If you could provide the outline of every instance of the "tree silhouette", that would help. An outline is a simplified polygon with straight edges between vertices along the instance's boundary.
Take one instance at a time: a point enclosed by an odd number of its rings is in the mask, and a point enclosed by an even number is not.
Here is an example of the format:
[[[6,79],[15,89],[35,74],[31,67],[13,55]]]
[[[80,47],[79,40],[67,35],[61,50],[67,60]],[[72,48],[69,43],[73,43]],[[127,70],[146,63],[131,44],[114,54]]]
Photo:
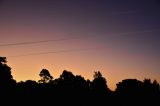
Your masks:
[[[50,82],[53,78],[50,74],[48,70],[46,69],[42,69],[42,70],[39,75],[41,78],[38,82],[41,83],[46,83]]]
[[[94,72],[93,78],[95,79],[103,77],[102,76],[102,74],[98,71],[96,72]]]
[[[75,80],[74,79],[75,77],[72,72],[65,70],[64,70],[60,76],[61,79],[67,81]]]
[[[13,93],[14,93],[15,88],[16,84],[16,82],[13,78],[11,74],[11,68],[6,64],[7,60],[6,62],[6,57],[0,57],[0,93],[1,97],[6,98]]]
[[[120,81],[117,85],[116,91],[117,93],[118,94],[122,96],[136,96],[134,95],[140,96],[142,92],[142,82],[136,79],[125,79],[124,81],[123,79],[121,83]]]
[[[158,94],[160,90],[159,91],[160,88],[158,83],[155,79],[152,84],[151,79],[144,79],[143,82],[143,91],[146,96],[154,96]]]
[[[155,80],[154,79],[152,86],[153,84],[154,95],[156,95],[157,97],[158,93],[160,97],[160,84]]]
[[[62,89],[70,90],[73,89],[73,85],[74,83],[75,77],[72,72],[65,70],[64,70],[60,76],[59,81],[60,86],[61,84]]]
[[[7,62],[6,59],[6,57],[0,57],[0,64],[3,64]]]
[[[74,82],[74,86],[77,91],[77,94],[83,95],[83,94],[87,95],[88,94],[90,85],[89,84],[84,78],[85,77],[79,76],[81,75],[76,75],[75,78]]]
[[[80,75],[75,75],[70,71],[64,70],[60,76],[59,77],[59,78],[53,80],[53,77],[52,77],[47,69],[42,69],[39,74],[40,78],[41,78],[38,82],[36,81],[31,80],[21,81],[16,83],[13,79],[12,75],[11,74],[11,68],[5,63],[7,62],[5,57],[0,57],[0,95],[4,98],[9,101],[13,99],[14,98],[18,99],[20,101],[34,103],[32,102],[41,103],[45,103],[46,106],[49,102],[47,101],[51,101],[54,100],[54,102],[60,103],[59,100],[62,101],[66,101],[65,104],[69,105],[73,104],[74,105],[72,101],[76,101],[78,103],[82,103],[84,106],[87,102],[91,105],[99,104],[98,105],[111,103],[117,105],[129,105],[125,102],[128,101],[131,103],[136,103],[133,105],[137,105],[140,103],[146,104],[150,103],[153,105],[159,103],[159,100],[157,100],[160,96],[160,88],[159,84],[155,79],[152,83],[151,79],[144,79],[144,81],[142,81],[135,79],[125,79],[118,83],[117,82],[117,87],[115,91],[112,91],[108,88],[106,79],[102,76],[101,72],[97,71],[98,72],[94,72],[93,78],[95,78],[91,81],[89,80],[85,80],[85,78]],[[37,98],[37,101],[34,99]],[[0,99],[1,102],[3,100],[1,99]],[[144,100],[141,99],[143,98]]]
[[[75,82],[76,88],[80,89],[84,89],[82,88],[87,89],[89,86],[88,82],[84,79],[85,78],[79,75],[76,75],[75,78]]]
[[[6,62],[6,57],[0,57],[0,84],[3,84],[3,86],[7,86],[11,85],[14,81],[12,76],[11,73],[11,68],[6,64],[7,60]]]
[[[94,78],[92,82],[91,83],[91,89],[92,89],[94,93],[99,94],[104,94],[104,96],[107,92],[108,91],[109,91],[107,84],[107,82],[105,78],[101,76],[103,75],[98,71],[96,72],[95,72],[93,76]]]
[[[160,86],[158,82],[155,80],[153,81],[153,85],[157,91],[160,90]]]

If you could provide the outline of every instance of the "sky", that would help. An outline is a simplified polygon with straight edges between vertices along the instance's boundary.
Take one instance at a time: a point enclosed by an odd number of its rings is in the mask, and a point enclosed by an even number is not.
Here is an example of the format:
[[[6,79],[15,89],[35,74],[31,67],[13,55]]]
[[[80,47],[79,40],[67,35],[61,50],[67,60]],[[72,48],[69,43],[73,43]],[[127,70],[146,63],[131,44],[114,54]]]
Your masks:
[[[64,69],[71,71],[76,75],[81,75],[87,79],[93,80],[94,71],[100,71],[107,81],[108,86],[113,90],[115,89],[117,83],[128,78],[135,78],[142,81],[145,78],[150,78],[159,82],[160,82],[160,0],[0,0],[0,56],[4,56],[7,57],[8,64],[12,69],[12,75],[17,81],[34,80],[40,80],[39,73],[43,68],[48,69],[54,78],[58,78]]]

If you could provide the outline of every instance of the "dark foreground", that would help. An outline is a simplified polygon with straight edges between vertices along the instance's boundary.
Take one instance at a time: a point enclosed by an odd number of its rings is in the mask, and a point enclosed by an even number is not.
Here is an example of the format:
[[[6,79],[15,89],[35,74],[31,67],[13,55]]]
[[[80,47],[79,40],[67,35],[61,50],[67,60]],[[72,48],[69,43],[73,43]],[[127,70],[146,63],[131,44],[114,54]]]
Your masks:
[[[115,91],[112,91],[108,88],[106,79],[105,79],[99,71],[95,72],[93,76],[94,79],[91,81],[86,79],[80,75],[75,75],[71,72],[66,70],[63,71],[59,78],[55,79],[54,80],[47,69],[42,69],[42,70],[39,75],[41,80],[37,81],[29,80],[18,82],[14,80],[11,74],[11,69],[6,63],[6,58],[4,57],[0,57],[0,106],[5,106],[10,104],[10,106],[20,105],[23,106],[28,105],[26,106],[35,105],[43,105],[47,106],[47,105],[51,106],[58,105],[56,106],[63,105],[72,105],[74,106],[79,105],[84,106],[88,105],[90,106],[94,105],[101,106],[110,106],[114,105],[123,106],[131,106],[129,105],[138,106],[140,105],[145,106],[159,106],[160,98],[160,86],[158,82],[156,80],[152,81],[149,79],[145,79],[142,81],[140,81],[136,79],[127,79],[123,80],[117,84]]]

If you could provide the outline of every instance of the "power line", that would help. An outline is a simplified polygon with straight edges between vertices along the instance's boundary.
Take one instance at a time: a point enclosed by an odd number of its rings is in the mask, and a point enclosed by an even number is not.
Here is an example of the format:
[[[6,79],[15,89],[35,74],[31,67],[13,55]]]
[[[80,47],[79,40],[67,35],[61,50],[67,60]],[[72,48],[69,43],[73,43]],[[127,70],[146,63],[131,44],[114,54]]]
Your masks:
[[[14,46],[23,45],[40,44],[41,43],[53,42],[64,41],[78,39],[82,39],[90,37],[96,37],[94,36],[82,36],[84,37],[80,36],[82,37],[70,37],[58,39],[45,40],[35,41],[24,42],[12,43],[0,44],[0,47]],[[159,33],[160,29],[153,29],[149,30],[135,31],[127,32],[116,34],[114,35],[119,35],[119,36],[132,34],[145,33],[158,31]]]
[[[107,47],[95,47],[93,48],[88,48],[74,49],[62,50],[56,51],[42,52],[33,53],[23,54],[18,55],[8,56],[6,57],[17,57],[30,56],[40,55],[49,54],[55,54],[53,53],[57,54],[55,53],[61,53],[74,52],[78,52],[92,50],[97,50],[95,49],[99,50],[97,49],[103,49]]]
[[[22,42],[14,43],[0,44],[0,47],[7,46],[11,46],[24,45],[37,44],[42,43],[53,42],[64,41],[69,40],[80,39],[90,37],[92,36],[86,36],[84,37],[71,37],[58,39],[46,40],[36,41]]]

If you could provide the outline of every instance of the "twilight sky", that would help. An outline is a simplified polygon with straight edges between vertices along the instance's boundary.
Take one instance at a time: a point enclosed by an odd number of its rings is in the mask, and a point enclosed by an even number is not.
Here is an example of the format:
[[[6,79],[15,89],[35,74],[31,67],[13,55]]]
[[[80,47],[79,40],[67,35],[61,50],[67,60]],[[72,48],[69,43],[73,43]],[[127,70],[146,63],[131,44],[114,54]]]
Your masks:
[[[100,70],[105,78],[107,79],[107,83],[110,88],[114,90],[117,82],[127,78],[136,78],[140,80],[147,78],[155,79],[160,83],[160,4],[159,0],[0,0],[0,56],[7,56],[8,64],[12,69],[12,74],[17,81],[30,79],[35,80],[39,80],[39,73],[43,67],[44,68],[48,69],[55,79],[61,74],[64,69],[71,71],[75,74],[79,74],[83,76],[87,79],[93,79],[93,72]]]

